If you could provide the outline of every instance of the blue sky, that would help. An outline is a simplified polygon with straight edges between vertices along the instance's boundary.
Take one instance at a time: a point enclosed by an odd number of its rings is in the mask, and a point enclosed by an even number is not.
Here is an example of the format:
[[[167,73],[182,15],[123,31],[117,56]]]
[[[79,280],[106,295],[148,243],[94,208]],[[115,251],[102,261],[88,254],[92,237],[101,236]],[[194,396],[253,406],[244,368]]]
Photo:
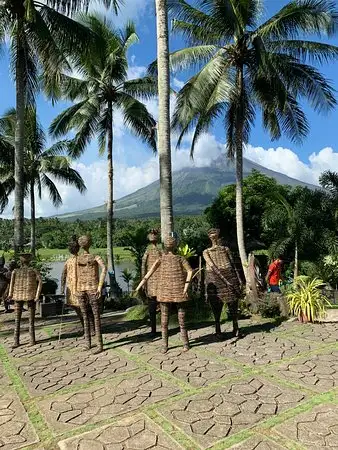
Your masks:
[[[270,168],[306,181],[316,182],[321,171],[330,168],[338,170],[338,148],[337,141],[338,109],[323,117],[316,114],[307,105],[303,105],[312,127],[310,133],[302,145],[297,146],[284,137],[278,141],[272,142],[261,126],[259,118],[251,134],[250,144],[246,156]],[[120,197],[157,179],[158,169],[157,160],[148,149],[129,134],[124,128],[121,120],[118,116],[115,133],[115,196]],[[140,43],[130,49],[130,77],[142,76],[147,65],[156,58],[156,41],[154,7],[154,0],[125,0],[126,5],[118,19],[111,17],[119,25],[128,18],[136,22]],[[64,199],[64,204],[58,212],[64,212],[97,205],[104,202],[106,197],[105,159],[98,156],[94,141],[81,159],[73,164],[80,171],[88,186],[88,193],[82,197],[66,186],[61,186],[60,191]],[[212,159],[224,153],[224,132],[221,122],[198,144],[194,165],[209,165]],[[15,104],[15,95],[14,86],[10,71],[8,54],[3,51],[0,62],[1,98],[0,114]],[[38,102],[39,116],[46,129],[53,118],[64,109],[65,104],[60,103],[53,107],[40,95]],[[181,151],[173,151],[173,164],[176,169],[192,164],[188,157],[188,141]],[[266,0],[264,16],[269,17],[288,2],[284,0]],[[324,75],[332,80],[334,86],[338,91],[338,62],[322,68]],[[46,197],[38,205],[38,214],[45,215],[56,213]],[[172,37],[170,41],[171,51],[182,47],[183,43],[180,39]],[[184,80],[184,76],[178,73],[173,75],[173,85],[177,89]],[[157,112],[157,103],[154,99],[148,105],[151,112],[156,116]],[[338,47],[338,37],[329,41]]]

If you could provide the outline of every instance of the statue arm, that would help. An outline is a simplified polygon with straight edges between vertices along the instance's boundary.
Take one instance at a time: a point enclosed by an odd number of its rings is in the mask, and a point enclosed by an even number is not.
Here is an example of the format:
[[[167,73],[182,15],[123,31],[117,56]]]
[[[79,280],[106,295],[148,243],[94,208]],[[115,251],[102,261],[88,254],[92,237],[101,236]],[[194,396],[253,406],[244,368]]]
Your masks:
[[[141,276],[142,278],[146,275],[147,269],[148,251],[146,251],[143,256],[142,259],[141,272]]]
[[[14,287],[16,274],[16,270],[14,270],[11,275],[11,279],[10,284],[8,296],[10,298],[12,298],[13,294]]]
[[[206,249],[203,253],[203,256],[207,266],[211,267],[212,270],[228,287],[229,283],[218,268],[214,263],[210,256],[208,251]]]
[[[185,283],[184,292],[183,291],[184,296],[186,295],[191,281],[193,275],[193,271],[190,265],[186,259],[184,258],[182,258],[182,265],[185,270],[187,273],[187,275]]]
[[[39,272],[37,271],[35,271],[36,277],[38,284],[35,299],[35,301],[38,301],[40,297],[42,289],[42,278]]]
[[[67,274],[67,262],[66,262],[63,269],[61,277],[61,293],[64,294],[65,290]]]
[[[141,289],[147,281],[154,273],[157,270],[161,263],[161,259],[159,258],[158,258],[148,272],[143,278],[135,290],[136,292]]]
[[[101,269],[101,273],[98,286],[97,291],[101,293],[104,281],[105,281],[107,273],[107,269],[106,265],[103,260],[100,256],[96,256],[95,259]]]

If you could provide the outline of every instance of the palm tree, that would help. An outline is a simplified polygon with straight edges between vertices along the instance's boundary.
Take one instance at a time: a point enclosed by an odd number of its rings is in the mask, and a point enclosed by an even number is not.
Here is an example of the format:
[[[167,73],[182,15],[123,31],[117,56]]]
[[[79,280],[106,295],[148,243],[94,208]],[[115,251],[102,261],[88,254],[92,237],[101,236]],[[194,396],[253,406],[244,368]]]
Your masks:
[[[127,80],[128,63],[127,58],[127,49],[138,40],[133,23],[128,23],[123,30],[115,30],[109,22],[96,15],[89,15],[82,18],[83,24],[89,28],[95,37],[91,51],[79,53],[74,59],[74,68],[82,75],[81,79],[66,75],[61,76],[61,90],[65,97],[76,103],[59,115],[51,125],[51,133],[57,137],[65,134],[72,130],[76,132],[72,148],[71,155],[77,157],[84,152],[87,145],[95,136],[98,140],[101,154],[107,149],[108,173],[107,232],[107,256],[111,287],[115,282],[115,276],[113,250],[113,129],[114,117],[118,110],[122,113],[126,127],[156,151],[155,130],[156,123],[145,106],[139,99],[147,99],[157,94],[157,89],[155,79],[148,77],[131,80]]]
[[[168,22],[168,9],[167,0],[156,0],[157,49],[158,72],[157,70],[158,82],[159,108],[158,131],[158,146],[160,174],[160,207],[162,240],[172,232],[174,227],[173,220],[172,183],[171,151],[170,128],[170,84],[169,61],[169,45]]]
[[[177,105],[173,120],[173,127],[180,132],[178,146],[185,134],[193,130],[191,150],[192,156],[199,136],[210,128],[216,119],[222,118],[226,128],[226,145],[228,158],[236,158],[236,220],[238,246],[243,269],[246,275],[248,262],[244,239],[242,182],[243,178],[243,151],[256,117],[257,110],[261,110],[263,126],[274,140],[285,134],[293,141],[300,142],[310,129],[299,100],[304,99],[318,112],[325,112],[334,107],[336,103],[331,85],[311,63],[322,64],[338,57],[338,47],[304,39],[304,35],[310,39],[314,36],[332,35],[336,31],[338,23],[338,13],[332,1],[326,0],[293,0],[260,26],[262,0],[197,0],[197,7],[193,7],[184,0],[168,0],[171,11],[174,15],[173,29],[184,36],[190,47],[171,53],[171,66],[175,69],[201,68],[177,94]]]
[[[68,150],[68,141],[57,142],[46,150],[46,136],[37,118],[35,107],[26,108],[25,123],[25,133],[26,137],[24,151],[24,196],[30,198],[31,214],[31,251],[35,255],[36,247],[35,210],[36,203],[35,196],[35,190],[36,188],[40,199],[44,188],[48,192],[51,201],[55,207],[59,207],[62,203],[62,199],[53,179],[60,182],[76,187],[81,193],[85,192],[86,188],[83,180],[78,172],[71,168],[69,158],[62,155]],[[8,197],[15,189],[15,147],[16,113],[15,109],[10,109],[0,120],[0,176],[1,188],[5,194],[1,205],[5,207],[8,202]]]
[[[126,268],[122,271],[122,278],[126,284],[127,286],[127,292],[129,295],[130,291],[130,283],[133,279],[133,273]]]
[[[24,168],[25,110],[27,105],[34,104],[34,98],[38,88],[38,72],[42,69],[49,78],[54,77],[59,70],[67,67],[67,56],[76,47],[85,45],[89,37],[85,29],[67,16],[81,10],[87,10],[91,0],[40,0],[0,0],[0,46],[4,41],[7,34],[10,38],[10,45],[12,66],[16,83],[16,108],[17,114],[15,132],[15,150],[14,229],[14,247],[16,252],[23,246],[24,196]],[[106,7],[112,6],[116,11],[120,2],[119,0],[101,0]]]

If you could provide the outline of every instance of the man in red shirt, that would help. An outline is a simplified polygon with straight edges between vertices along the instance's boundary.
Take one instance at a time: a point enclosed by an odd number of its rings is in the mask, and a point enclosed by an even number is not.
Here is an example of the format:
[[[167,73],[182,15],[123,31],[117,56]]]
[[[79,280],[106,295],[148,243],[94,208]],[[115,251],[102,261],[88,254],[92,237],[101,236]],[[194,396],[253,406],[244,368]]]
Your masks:
[[[282,277],[281,276],[283,262],[283,258],[280,254],[277,259],[270,264],[266,278],[267,283],[270,288],[271,292],[279,293],[281,292],[280,290],[279,283]]]

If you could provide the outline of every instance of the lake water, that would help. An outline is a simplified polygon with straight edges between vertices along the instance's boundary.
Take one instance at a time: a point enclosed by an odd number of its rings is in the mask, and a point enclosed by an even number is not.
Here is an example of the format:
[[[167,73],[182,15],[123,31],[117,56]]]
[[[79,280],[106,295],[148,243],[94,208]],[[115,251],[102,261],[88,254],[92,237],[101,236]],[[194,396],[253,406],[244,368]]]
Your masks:
[[[123,291],[127,291],[127,286],[125,282],[123,281],[122,276],[122,271],[125,269],[132,271],[134,270],[134,264],[131,262],[122,262],[118,265],[115,265],[116,277],[119,284]],[[49,276],[52,278],[57,280],[59,285],[57,293],[60,289],[60,282],[61,276],[65,262],[61,262],[59,261],[57,262],[52,262],[47,264],[52,268],[52,269]]]

